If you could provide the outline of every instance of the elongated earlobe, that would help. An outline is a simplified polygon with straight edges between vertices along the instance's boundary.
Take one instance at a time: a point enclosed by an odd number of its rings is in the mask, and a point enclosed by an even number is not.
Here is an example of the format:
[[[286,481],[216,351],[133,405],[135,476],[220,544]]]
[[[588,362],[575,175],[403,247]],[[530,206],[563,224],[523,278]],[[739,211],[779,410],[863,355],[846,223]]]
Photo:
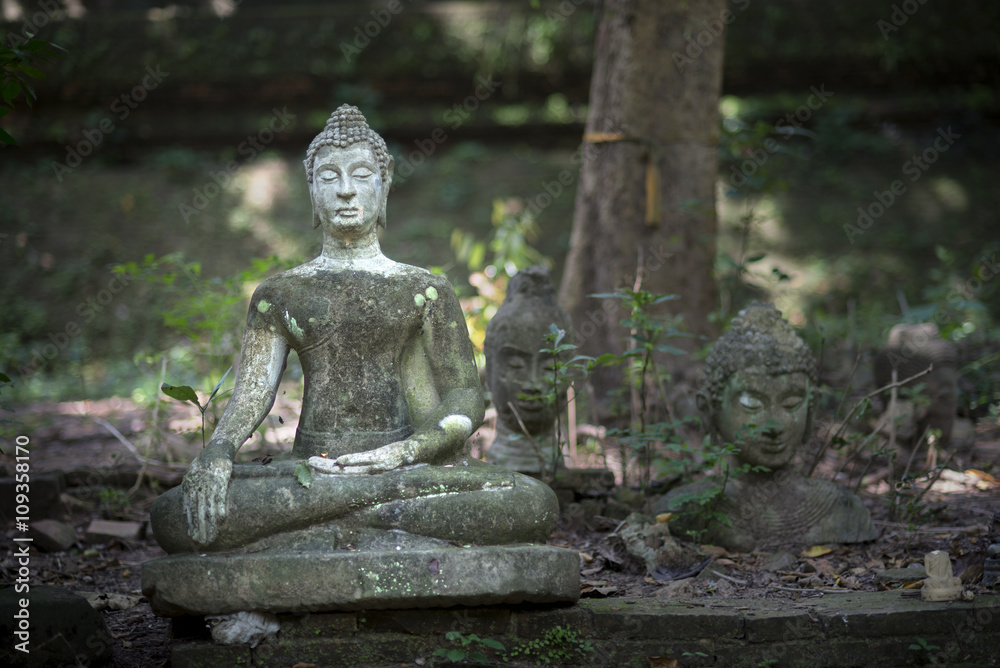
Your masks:
[[[387,202],[392,183],[394,168],[394,157],[389,154],[386,171],[386,178],[383,184],[383,190],[381,208],[377,222],[378,225],[384,229],[386,228],[387,213]]]

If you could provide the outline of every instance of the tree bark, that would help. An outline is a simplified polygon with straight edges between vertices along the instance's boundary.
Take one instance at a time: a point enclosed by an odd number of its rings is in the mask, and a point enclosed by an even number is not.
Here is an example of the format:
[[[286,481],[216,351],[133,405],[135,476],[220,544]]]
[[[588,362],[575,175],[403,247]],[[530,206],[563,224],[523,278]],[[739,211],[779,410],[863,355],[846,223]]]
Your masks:
[[[716,233],[715,188],[717,175],[718,107],[722,78],[724,23],[734,17],[724,0],[607,0],[598,3],[595,61],[590,94],[590,108],[583,150],[572,235],[560,292],[560,303],[572,316],[576,339],[582,354],[620,353],[631,347],[629,332],[617,323],[628,314],[619,300],[597,300],[587,295],[635,286],[638,267],[642,290],[680,295],[680,299],[662,304],[663,312],[684,314],[683,331],[712,337],[716,332],[708,317],[717,304],[717,289],[713,271]],[[591,380],[599,403],[620,380],[614,369],[597,371]],[[672,370],[686,368],[685,358],[663,360]]]

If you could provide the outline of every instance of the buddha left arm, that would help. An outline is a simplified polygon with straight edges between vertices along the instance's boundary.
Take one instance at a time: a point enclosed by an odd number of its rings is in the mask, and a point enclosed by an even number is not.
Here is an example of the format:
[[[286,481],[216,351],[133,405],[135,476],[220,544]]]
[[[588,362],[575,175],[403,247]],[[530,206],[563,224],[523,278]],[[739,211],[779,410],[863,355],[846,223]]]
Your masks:
[[[410,368],[404,379],[411,408],[411,414],[419,418],[416,431],[409,438],[370,451],[343,455],[332,461],[311,462],[315,468],[331,472],[362,473],[377,473],[416,463],[439,461],[460,451],[466,440],[482,423],[485,407],[471,342],[460,305],[450,285],[443,279],[435,277],[432,288],[427,290],[436,297],[426,301],[423,327],[405,365]]]

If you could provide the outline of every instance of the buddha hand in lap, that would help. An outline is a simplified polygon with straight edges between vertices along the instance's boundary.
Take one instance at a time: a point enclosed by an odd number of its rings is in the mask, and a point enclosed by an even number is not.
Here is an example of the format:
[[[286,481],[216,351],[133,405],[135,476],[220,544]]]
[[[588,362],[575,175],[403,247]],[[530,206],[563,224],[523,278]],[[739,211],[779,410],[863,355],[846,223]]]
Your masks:
[[[348,543],[361,531],[384,529],[471,544],[543,542],[554,525],[558,508],[552,491],[535,480],[468,458],[463,443],[483,421],[484,403],[468,334],[457,299],[447,281],[424,270],[390,261],[380,251],[376,227],[383,226],[394,164],[381,137],[370,129],[358,109],[344,105],[332,115],[323,132],[310,145],[305,162],[316,226],[322,228],[323,250],[317,259],[263,281],[251,299],[235,390],[209,443],[192,464],[180,487],[160,496],[151,512],[155,538],[167,552],[254,550],[315,538]],[[296,350],[304,370],[304,396],[300,421],[290,456],[267,464],[233,464],[237,450],[270,412],[289,351]],[[297,482],[294,468],[302,460],[313,470],[309,489]]]
[[[812,394],[816,381],[816,364],[807,347],[773,306],[756,303],[740,312],[729,331],[717,342],[705,364],[705,386],[697,397],[699,408],[706,415],[713,438],[737,448],[730,468],[744,468],[748,471],[728,478],[710,510],[726,514],[731,525],[720,522],[710,513],[699,512],[691,496],[708,495],[719,488],[719,481],[709,480],[684,486],[668,494],[654,509],[658,512],[680,512],[672,524],[681,532],[696,535],[700,541],[742,551],[786,543],[861,542],[876,538],[870,515],[857,496],[829,481],[806,478],[790,466],[799,446],[808,440],[814,408]]]

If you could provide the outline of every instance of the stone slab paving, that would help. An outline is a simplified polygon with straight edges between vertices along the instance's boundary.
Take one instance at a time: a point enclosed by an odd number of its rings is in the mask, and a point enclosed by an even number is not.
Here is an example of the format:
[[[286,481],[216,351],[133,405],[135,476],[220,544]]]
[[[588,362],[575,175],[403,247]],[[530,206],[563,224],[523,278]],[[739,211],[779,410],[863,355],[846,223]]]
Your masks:
[[[221,665],[290,666],[301,663],[319,667],[409,665],[449,663],[432,655],[436,649],[456,646],[444,636],[451,631],[497,640],[505,646],[505,652],[479,648],[497,665],[631,666],[649,668],[652,656],[677,659],[680,666],[717,666],[868,667],[925,665],[972,666],[1000,666],[1000,594],[979,595],[973,602],[930,603],[898,591],[837,593],[815,598],[750,600],[588,599],[571,606],[526,606],[368,611],[282,615],[279,637],[255,648],[215,646],[197,635],[202,625],[190,617],[176,620],[172,668],[216,668]]]

